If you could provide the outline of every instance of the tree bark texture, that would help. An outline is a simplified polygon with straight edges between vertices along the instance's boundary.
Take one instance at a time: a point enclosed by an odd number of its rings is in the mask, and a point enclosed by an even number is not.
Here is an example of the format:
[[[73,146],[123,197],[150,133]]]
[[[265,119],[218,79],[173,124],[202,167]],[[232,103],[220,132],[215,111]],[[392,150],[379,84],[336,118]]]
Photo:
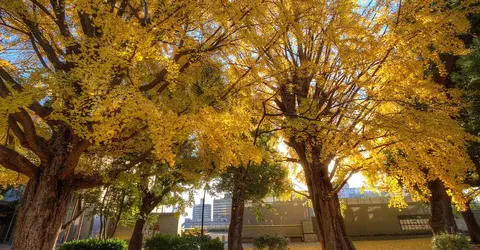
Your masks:
[[[236,170],[232,197],[231,218],[228,234],[228,250],[243,250],[242,241],[243,225],[243,221],[245,202],[245,196],[246,192],[245,187],[243,181],[245,177],[244,173],[244,169],[240,168]]]
[[[446,191],[444,184],[438,179],[429,183],[429,188],[431,192],[430,204],[431,208],[431,213],[430,224],[433,234],[437,235],[438,234],[447,233],[451,234],[454,233],[458,233],[458,229],[454,219],[451,198]]]
[[[74,173],[74,169],[82,152],[86,149],[88,143],[82,144],[78,138],[72,135],[67,127],[59,126],[54,131],[51,139],[47,142],[42,142],[42,150],[50,153],[43,158],[39,166],[29,168],[38,170],[32,174],[26,172],[29,179],[25,191],[14,231],[12,250],[50,250],[55,249],[56,242],[61,229],[66,212],[75,190],[82,188],[83,184],[73,179],[80,177]],[[7,149],[3,148],[8,153],[15,155]],[[88,183],[85,179],[83,183]]]
[[[54,176],[44,173],[38,180],[30,179],[27,185],[14,232],[13,243],[12,250],[51,250],[55,248],[56,242],[69,204],[73,195],[73,190],[63,187],[59,184]]]
[[[322,161],[321,152],[321,147],[314,143],[312,143],[307,147],[305,143],[293,143],[294,148],[300,159],[305,176],[309,193],[319,230],[317,235],[323,250],[354,250],[355,248],[347,233],[345,224],[341,213],[340,204],[337,193],[331,182],[328,170],[328,166],[333,157],[328,157]],[[310,149],[311,160],[307,160],[306,147]]]
[[[470,238],[470,242],[475,244],[479,244],[480,242],[480,226],[474,216],[473,212],[470,207],[468,203],[467,205],[467,209],[466,210],[461,212],[462,215],[466,223],[468,230]]]

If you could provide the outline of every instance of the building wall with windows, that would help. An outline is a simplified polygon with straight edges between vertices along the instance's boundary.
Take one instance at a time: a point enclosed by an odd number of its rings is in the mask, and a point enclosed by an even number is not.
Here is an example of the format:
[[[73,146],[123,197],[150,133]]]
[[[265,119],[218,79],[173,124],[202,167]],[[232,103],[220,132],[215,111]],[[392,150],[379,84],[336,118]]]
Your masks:
[[[198,204],[194,205],[192,215],[192,220],[196,222],[201,221],[202,219],[202,211],[203,199],[201,199],[200,204]],[[211,217],[212,209],[211,204],[205,204],[204,207],[204,221],[211,221]]]
[[[225,194],[224,198],[216,199],[214,199],[213,204],[213,221],[229,222],[231,218],[232,197],[233,196]]]

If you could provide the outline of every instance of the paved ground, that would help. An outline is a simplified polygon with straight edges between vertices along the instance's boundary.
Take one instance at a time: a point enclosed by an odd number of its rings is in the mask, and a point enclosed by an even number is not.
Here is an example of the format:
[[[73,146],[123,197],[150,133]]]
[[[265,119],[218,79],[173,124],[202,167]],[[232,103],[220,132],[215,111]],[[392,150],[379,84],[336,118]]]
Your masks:
[[[354,246],[355,244],[357,250],[431,250],[430,243],[431,238],[416,238],[414,239],[405,239],[383,240],[368,240],[354,241]],[[319,243],[292,243],[288,245],[290,250],[315,250],[320,249]],[[245,250],[252,250],[253,246],[250,244],[244,244]]]
[[[413,239],[405,239],[383,240],[368,240],[354,241],[357,250],[430,250],[430,238],[417,238]],[[320,249],[318,243],[293,243],[289,245],[289,250],[313,250]],[[0,250],[9,250],[11,246],[3,244],[0,244]],[[244,244],[245,250],[252,250],[253,248],[252,244]],[[474,246],[474,249],[479,249],[478,246]]]
[[[10,246],[9,245],[1,244],[0,245],[0,250],[9,250],[10,248]]]
[[[358,250],[416,250],[430,250],[430,238],[422,238],[418,239],[404,239],[386,240],[362,241],[355,241],[354,243]],[[288,245],[290,250],[315,250],[320,249],[319,243],[292,243]],[[253,247],[251,243],[247,244],[244,244],[244,250],[253,250]],[[0,250],[9,250],[11,246],[3,244],[0,244]]]

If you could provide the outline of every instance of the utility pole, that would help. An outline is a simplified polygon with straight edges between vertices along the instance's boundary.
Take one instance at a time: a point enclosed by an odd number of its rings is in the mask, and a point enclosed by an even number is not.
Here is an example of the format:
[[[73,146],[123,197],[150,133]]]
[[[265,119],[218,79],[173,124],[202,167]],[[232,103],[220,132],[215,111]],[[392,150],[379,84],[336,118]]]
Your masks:
[[[202,207],[201,224],[201,234],[203,237],[204,233],[204,215],[205,201],[207,185],[205,185],[204,190],[204,192],[202,202]]]

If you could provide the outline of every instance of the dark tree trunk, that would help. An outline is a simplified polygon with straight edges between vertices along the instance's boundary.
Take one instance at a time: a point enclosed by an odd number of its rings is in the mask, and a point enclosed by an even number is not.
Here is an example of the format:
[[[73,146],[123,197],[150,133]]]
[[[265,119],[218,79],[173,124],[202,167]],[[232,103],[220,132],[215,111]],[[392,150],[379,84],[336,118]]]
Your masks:
[[[452,233],[457,233],[458,231],[454,218],[452,207],[451,197],[449,196],[443,183],[438,179],[429,183],[429,188],[431,192],[430,204],[431,206],[431,212],[430,225],[432,229],[433,234]]]
[[[243,218],[244,214],[245,198],[245,186],[243,185],[244,175],[242,168],[237,169],[235,174],[236,178],[234,184],[232,197],[231,218],[228,234],[228,250],[243,250],[242,242]]]
[[[468,230],[470,238],[470,242],[475,244],[479,244],[480,242],[480,227],[476,220],[474,215],[470,207],[470,201],[467,205],[467,209],[461,213],[466,223]]]
[[[326,250],[351,250],[355,248],[347,233],[345,224],[341,215],[340,204],[337,193],[333,193],[333,189],[330,181],[322,178],[314,178],[317,176],[309,176],[313,179],[311,185],[309,185],[309,190],[317,224],[319,229],[318,235],[323,249]]]
[[[27,185],[23,199],[23,203],[20,209],[15,228],[14,233],[12,250],[51,250],[55,248],[56,242],[70,201],[73,195],[73,190],[61,185],[57,180],[55,175],[48,172],[48,168],[39,178],[38,180],[30,179]]]
[[[165,187],[161,193],[157,195],[155,193],[145,190],[143,194],[141,207],[140,208],[139,217],[135,224],[134,230],[131,237],[128,250],[141,250],[143,243],[143,229],[145,225],[147,219],[151,212],[160,204],[163,199],[171,190],[171,186],[162,185]]]
[[[143,241],[143,229],[145,225],[146,220],[142,217],[138,219],[137,220],[134,227],[134,228],[129,244],[129,250],[140,250],[142,249]]]
[[[52,136],[44,146],[45,154],[41,161],[39,173],[30,177],[25,190],[22,204],[19,211],[14,232],[12,250],[50,250],[55,249],[56,241],[61,230],[68,206],[76,189],[85,187],[86,180],[80,183],[73,179],[74,175],[74,170],[83,151],[88,147],[88,143],[71,134],[67,126],[58,125],[54,130]]]
[[[309,191],[309,193],[319,230],[317,235],[323,250],[354,250],[355,248],[347,233],[345,224],[341,215],[340,204],[337,193],[331,182],[328,170],[328,166],[333,157],[322,157],[321,146],[315,143],[311,143],[311,146],[307,147],[305,143],[293,143],[292,145],[300,158]],[[307,154],[307,148],[310,148],[310,152]],[[314,139],[309,140],[314,142]]]

